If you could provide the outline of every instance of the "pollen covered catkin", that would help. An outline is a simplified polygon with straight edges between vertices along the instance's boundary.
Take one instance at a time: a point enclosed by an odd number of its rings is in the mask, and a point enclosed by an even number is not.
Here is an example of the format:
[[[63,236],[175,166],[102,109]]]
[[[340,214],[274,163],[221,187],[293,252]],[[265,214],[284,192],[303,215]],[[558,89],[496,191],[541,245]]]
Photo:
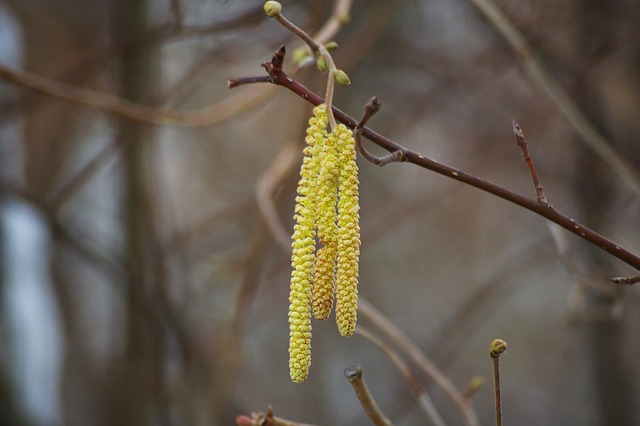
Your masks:
[[[328,135],[324,142],[322,149],[318,151],[320,162],[320,171],[318,177],[317,204],[317,232],[318,240],[322,246],[318,250],[316,255],[312,302],[312,313],[315,319],[324,320],[328,318],[333,307],[336,260],[338,249],[338,227],[337,222],[338,180],[340,172],[337,153],[337,138],[333,133]]]
[[[336,320],[340,334],[344,336],[351,336],[355,330],[357,315],[357,302],[358,264],[360,248],[358,185],[355,144],[352,131],[340,123],[331,133],[327,133],[328,119],[326,105],[320,105],[314,109],[307,129],[303,161],[301,168],[296,200],[294,232],[292,236],[292,267],[289,302],[289,363],[291,380],[299,383],[307,378],[311,361],[311,317],[327,319],[336,298]],[[321,245],[316,254],[316,241]]]
[[[322,146],[326,137],[326,130],[328,119],[325,107],[319,106],[314,109],[314,115],[309,121],[305,142],[303,162],[300,172],[300,179],[298,185],[294,218],[295,222],[292,238],[292,257],[291,262],[292,268],[290,284],[289,309],[289,365],[291,379],[295,382],[302,382],[307,378],[311,360],[311,300],[315,258],[316,203],[317,193],[317,176],[320,170],[319,157],[317,153],[318,148]]]
[[[357,303],[358,293],[357,289],[359,268],[358,264],[360,252],[359,199],[359,192],[358,169],[356,161],[355,141],[351,130],[341,124],[333,131],[337,138],[338,152],[338,159],[340,166],[340,174],[338,182],[338,251],[336,277],[336,320],[340,334],[344,336],[351,336],[355,330],[357,315]]]

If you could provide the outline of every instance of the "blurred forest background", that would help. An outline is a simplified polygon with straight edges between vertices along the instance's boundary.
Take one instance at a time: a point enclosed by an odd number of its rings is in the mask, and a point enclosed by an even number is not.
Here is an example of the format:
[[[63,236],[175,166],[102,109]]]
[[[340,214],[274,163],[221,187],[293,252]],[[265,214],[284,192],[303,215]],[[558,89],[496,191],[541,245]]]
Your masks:
[[[236,416],[273,407],[276,416],[319,425],[363,425],[369,422],[342,371],[359,364],[380,407],[398,425],[428,424],[407,382],[381,350],[361,335],[340,339],[333,322],[314,323],[313,362],[307,382],[291,384],[287,367],[289,255],[288,245],[299,163],[310,105],[283,88],[263,84],[227,89],[228,78],[265,75],[261,66],[282,43],[291,51],[302,43],[263,13],[261,0],[5,0],[0,3],[0,306],[0,424],[14,425],[232,425]],[[640,294],[636,287],[615,287],[610,277],[635,274],[631,268],[528,211],[457,182],[405,163],[379,168],[360,159],[362,236],[360,295],[409,336],[461,391],[479,374],[487,383],[471,400],[482,425],[495,423],[488,344],[498,336],[510,344],[502,362],[505,425],[640,425]],[[406,147],[534,198],[535,194],[510,126],[513,118],[522,126],[549,201],[558,209],[638,254],[640,250],[638,180],[626,178],[589,147],[494,27],[468,0],[368,1],[355,0],[349,12],[350,20],[331,35],[340,46],[333,58],[349,75],[353,84],[336,88],[335,105],[357,118],[368,98],[376,94],[384,106],[369,126]],[[495,0],[536,52],[537,59],[631,169],[640,167],[640,9],[634,0]],[[313,35],[344,1],[283,1],[285,15]],[[415,368],[415,373],[448,424],[463,424],[460,411],[431,379]],[[325,78],[312,66],[298,71],[294,77],[318,93],[324,93]],[[359,324],[384,337],[363,314]]]

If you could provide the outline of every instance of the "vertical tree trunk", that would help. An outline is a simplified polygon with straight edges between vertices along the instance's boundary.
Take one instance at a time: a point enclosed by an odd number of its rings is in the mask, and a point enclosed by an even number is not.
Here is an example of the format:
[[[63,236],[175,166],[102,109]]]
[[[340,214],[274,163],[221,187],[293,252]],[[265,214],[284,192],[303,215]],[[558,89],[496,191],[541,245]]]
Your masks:
[[[163,343],[160,322],[153,302],[155,285],[149,273],[153,269],[152,244],[152,219],[145,184],[145,161],[146,147],[151,129],[143,124],[121,120],[117,143],[124,147],[122,208],[125,239],[124,251],[127,273],[124,310],[126,315],[125,348],[121,385],[115,387],[121,391],[118,411],[111,424],[138,426],[149,424],[158,424],[166,408],[159,403],[159,396],[163,387],[162,378]],[[147,27],[148,2],[144,0],[114,0],[112,17],[113,41],[120,54],[120,96],[138,103],[148,103],[154,71],[153,59],[145,52],[132,52],[133,46]]]

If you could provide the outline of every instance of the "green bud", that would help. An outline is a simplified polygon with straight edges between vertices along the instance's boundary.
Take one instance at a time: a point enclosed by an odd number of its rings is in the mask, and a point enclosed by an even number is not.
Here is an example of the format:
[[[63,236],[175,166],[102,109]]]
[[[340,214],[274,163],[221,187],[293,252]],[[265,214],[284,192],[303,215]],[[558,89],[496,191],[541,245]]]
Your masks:
[[[291,56],[295,64],[299,65],[299,66],[303,64],[310,56],[309,52],[307,48],[303,46],[301,46],[295,49],[294,49]]]
[[[325,44],[325,48],[330,52],[334,51],[339,47],[337,43],[334,41],[329,41],[329,42]]]
[[[482,376],[476,376],[474,377],[473,377],[464,393],[464,397],[465,396],[468,398],[475,394],[484,384],[484,380]]]
[[[274,17],[280,15],[282,10],[282,6],[279,2],[275,1],[266,1],[263,7],[266,14],[270,17]]]
[[[507,350],[507,343],[504,341],[500,339],[496,339],[491,342],[490,347],[490,356],[493,358],[498,358],[503,353]]]
[[[326,60],[322,57],[321,56],[317,58],[316,63],[318,69],[323,73],[324,73],[327,71],[328,67]]]
[[[347,74],[343,71],[339,69],[335,72],[334,76],[335,80],[340,84],[345,85],[350,85],[351,83],[349,78]]]

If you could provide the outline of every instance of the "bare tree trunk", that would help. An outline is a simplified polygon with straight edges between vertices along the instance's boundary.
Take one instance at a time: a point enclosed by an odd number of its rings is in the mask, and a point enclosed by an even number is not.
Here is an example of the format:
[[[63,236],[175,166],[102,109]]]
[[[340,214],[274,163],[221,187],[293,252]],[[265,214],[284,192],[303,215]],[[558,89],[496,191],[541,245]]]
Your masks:
[[[121,391],[118,410],[111,424],[130,425],[162,424],[167,407],[159,402],[163,387],[163,331],[155,304],[156,284],[150,271],[154,269],[153,246],[153,215],[149,207],[149,197],[145,183],[145,157],[150,130],[146,125],[123,120],[120,125],[117,143],[124,147],[122,208],[125,239],[124,254],[127,272],[124,310],[126,318],[125,349],[120,386],[114,387]],[[147,26],[148,3],[144,0],[135,1],[118,0],[113,3],[112,25],[114,46],[120,53],[120,95],[129,100],[141,103],[148,103],[154,71],[154,60],[145,52],[131,53],[137,39]]]

